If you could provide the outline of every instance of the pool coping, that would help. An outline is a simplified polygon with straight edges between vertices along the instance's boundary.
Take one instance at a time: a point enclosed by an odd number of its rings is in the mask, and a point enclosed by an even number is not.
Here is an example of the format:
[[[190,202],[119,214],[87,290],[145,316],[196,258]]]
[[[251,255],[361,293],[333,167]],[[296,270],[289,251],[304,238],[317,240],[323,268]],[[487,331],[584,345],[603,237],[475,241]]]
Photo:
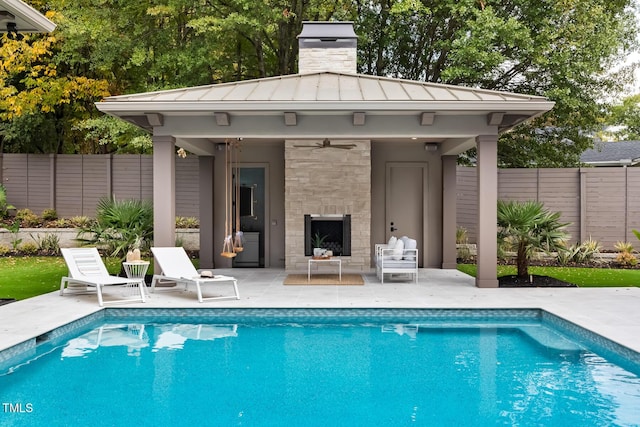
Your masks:
[[[238,300],[221,300],[200,305],[190,292],[158,292],[152,295],[148,302],[118,305],[116,309],[143,308],[171,309],[182,308],[284,308],[442,309],[537,309],[591,332],[636,353],[640,352],[640,288],[540,288],[480,289],[475,287],[473,278],[456,270],[421,269],[419,283],[395,282],[380,284],[373,273],[365,273],[365,286],[304,286],[294,287],[281,285],[285,275],[284,270],[270,269],[235,269],[225,271],[219,270],[222,274],[235,275],[238,279],[242,298]],[[57,291],[44,295],[0,306],[0,351],[28,346],[38,338],[56,329],[103,310],[97,304],[95,295],[75,295],[61,297]]]

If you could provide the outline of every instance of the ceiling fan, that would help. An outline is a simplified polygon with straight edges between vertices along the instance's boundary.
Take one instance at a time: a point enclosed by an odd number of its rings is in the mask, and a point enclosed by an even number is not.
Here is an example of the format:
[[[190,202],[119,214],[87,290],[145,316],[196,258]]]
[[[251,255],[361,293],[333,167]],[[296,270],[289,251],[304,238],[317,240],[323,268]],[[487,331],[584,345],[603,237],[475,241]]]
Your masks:
[[[328,138],[325,138],[322,143],[317,143],[309,145],[294,145],[294,147],[303,148],[312,148],[314,149],[325,148],[352,149],[358,145],[352,143],[350,144],[332,144]]]

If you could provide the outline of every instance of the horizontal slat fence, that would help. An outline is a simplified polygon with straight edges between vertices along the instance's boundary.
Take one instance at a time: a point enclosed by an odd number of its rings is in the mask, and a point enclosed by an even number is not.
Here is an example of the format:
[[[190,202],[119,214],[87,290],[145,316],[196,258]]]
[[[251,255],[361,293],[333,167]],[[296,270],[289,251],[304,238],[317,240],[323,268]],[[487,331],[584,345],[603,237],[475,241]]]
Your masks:
[[[0,158],[0,177],[7,190],[8,201],[19,209],[28,208],[38,214],[48,208],[55,208],[60,217],[94,216],[98,199],[112,195],[117,199],[153,200],[153,163],[150,155],[64,155],[2,154]],[[571,223],[567,228],[573,242],[582,241],[592,238],[602,243],[606,249],[612,249],[616,241],[628,241],[640,248],[640,244],[631,230],[640,228],[640,168],[570,168],[566,169],[502,169],[498,171],[498,198],[506,200],[539,200],[550,210],[562,212],[561,221]],[[176,212],[178,216],[199,217],[199,162],[195,155],[184,159],[176,157]],[[457,167],[457,224],[467,230],[470,242],[476,242],[477,192],[476,168]]]
[[[569,223],[567,230],[571,237],[572,242],[584,241],[590,238],[602,243],[603,248],[611,250],[617,241],[628,241],[640,249],[640,243],[633,233],[633,229],[640,230],[640,168],[568,168],[566,169],[502,169],[498,171],[498,198],[504,200],[534,200],[542,202],[547,210],[561,212],[561,221]],[[457,167],[457,224],[466,229],[470,242],[476,242],[476,215],[477,203],[476,172],[475,168]]]
[[[0,158],[1,173],[0,177],[7,190],[7,201],[18,209],[27,208],[40,215],[44,209],[52,208],[56,210],[59,217],[69,218],[75,216],[95,217],[95,209],[100,198],[112,196],[117,200],[132,199],[153,200],[153,168],[152,155],[48,155],[26,154],[2,154]],[[196,156],[190,156],[184,159],[176,157],[176,212],[177,216],[199,217],[199,198],[198,189],[199,163]]]

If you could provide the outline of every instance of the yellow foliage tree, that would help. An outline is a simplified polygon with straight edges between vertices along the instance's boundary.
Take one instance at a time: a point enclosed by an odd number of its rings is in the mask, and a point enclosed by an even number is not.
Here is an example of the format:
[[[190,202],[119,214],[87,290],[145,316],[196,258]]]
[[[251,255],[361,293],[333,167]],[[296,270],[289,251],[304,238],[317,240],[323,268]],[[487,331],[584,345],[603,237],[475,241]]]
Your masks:
[[[94,102],[110,95],[107,81],[72,75],[60,74],[52,55],[59,41],[55,35],[47,35],[26,35],[20,40],[12,40],[5,36],[0,39],[0,123],[7,125],[26,116],[43,116],[47,120],[55,120],[55,144],[48,143],[48,149],[29,150],[44,152],[51,151],[62,153],[64,144],[72,141],[72,130],[74,125],[96,113]],[[5,136],[0,134],[0,152],[3,151]],[[67,147],[66,152],[78,152],[77,147]]]

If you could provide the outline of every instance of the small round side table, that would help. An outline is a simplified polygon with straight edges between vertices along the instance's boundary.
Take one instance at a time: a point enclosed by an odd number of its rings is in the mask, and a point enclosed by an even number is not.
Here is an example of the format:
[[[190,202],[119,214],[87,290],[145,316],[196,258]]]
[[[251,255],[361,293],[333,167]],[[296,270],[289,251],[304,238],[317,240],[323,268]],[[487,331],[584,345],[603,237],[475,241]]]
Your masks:
[[[144,279],[148,268],[150,264],[148,261],[138,261],[136,262],[123,262],[123,266],[126,274],[128,278]],[[146,283],[143,288],[146,295],[147,294],[146,287]]]

